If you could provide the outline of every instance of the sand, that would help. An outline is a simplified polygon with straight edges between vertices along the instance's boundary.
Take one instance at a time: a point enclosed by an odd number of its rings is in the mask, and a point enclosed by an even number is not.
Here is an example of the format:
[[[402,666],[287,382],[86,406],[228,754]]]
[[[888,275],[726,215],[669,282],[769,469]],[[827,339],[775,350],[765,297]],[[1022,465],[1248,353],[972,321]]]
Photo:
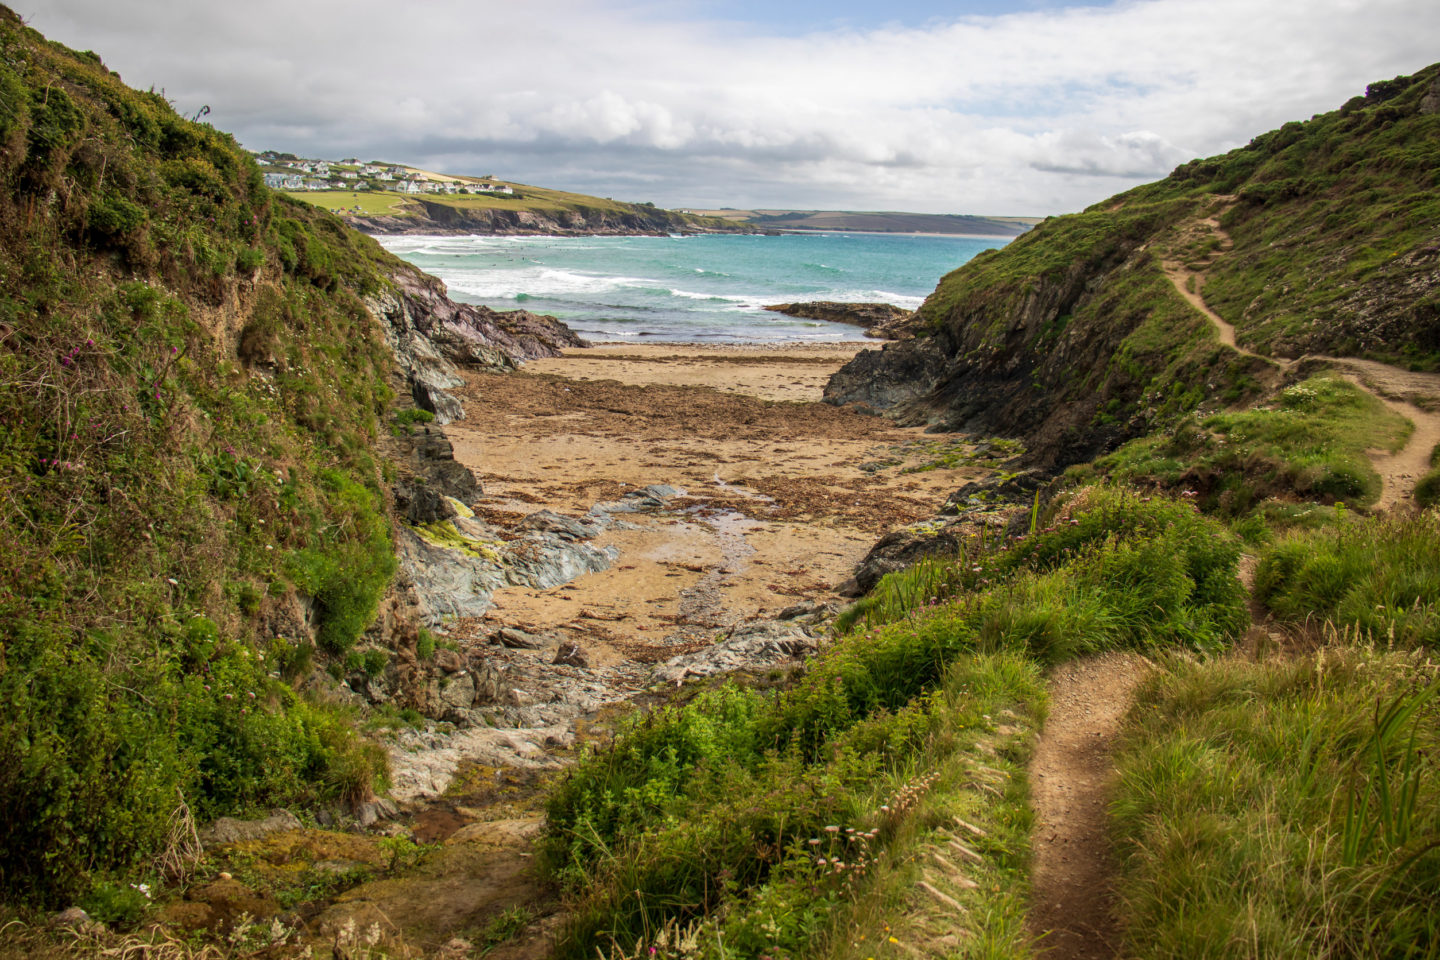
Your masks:
[[[664,483],[686,491],[664,512],[631,517],[634,529],[608,531],[596,543],[621,551],[612,568],[552,590],[503,589],[485,622],[471,625],[476,637],[500,624],[581,637],[596,665],[655,662],[714,639],[719,631],[742,620],[775,614],[801,600],[828,600],[876,540],[892,527],[934,515],[947,494],[984,470],[974,466],[913,470],[965,446],[959,438],[936,436],[819,402],[825,381],[863,345],[720,347],[644,344],[571,350],[559,358],[534,361],[515,374],[471,373],[460,391],[468,417],[447,427],[459,460],[473,469],[485,488],[476,510],[502,528],[542,508],[579,516],[599,501],[616,500],[629,490]]]

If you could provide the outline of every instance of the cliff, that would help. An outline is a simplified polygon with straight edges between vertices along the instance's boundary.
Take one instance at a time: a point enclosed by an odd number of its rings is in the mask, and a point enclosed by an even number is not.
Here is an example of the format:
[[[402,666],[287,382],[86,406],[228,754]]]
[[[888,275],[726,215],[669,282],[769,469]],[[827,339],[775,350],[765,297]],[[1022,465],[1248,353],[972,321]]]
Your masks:
[[[1202,405],[1236,403],[1256,395],[1276,371],[1264,357],[1294,358],[1307,354],[1366,357],[1428,370],[1440,367],[1440,205],[1433,178],[1440,160],[1440,70],[1440,66],[1375,85],[1337,111],[1275,130],[1224,156],[1186,163],[1164,180],[1123,193],[1077,214],[1051,218],[1001,250],[987,252],[945,277],[915,315],[924,335],[862,355],[833,377],[825,392],[828,403],[859,403],[914,424],[1026,438],[1032,462],[1050,467],[1085,460]],[[1186,302],[1202,281],[1206,303],[1233,332],[1241,353],[1222,344],[1210,319]]]
[[[425,683],[412,590],[398,578],[391,487],[475,484],[433,425],[416,434],[409,424],[456,412],[444,393],[462,365],[505,366],[579,342],[561,323],[524,313],[504,314],[454,304],[439,285],[325,212],[268,191],[256,166],[229,135],[178,116],[161,95],[131,90],[94,55],[49,42],[0,6],[0,498],[0,785],[0,899],[54,904],[81,900],[98,877],[119,876],[155,857],[181,814],[202,819],[281,804],[303,809],[369,800],[386,782],[384,753],[356,734],[338,678]]]
[[[564,195],[568,199],[558,203],[544,197],[541,203],[530,205],[524,199],[496,201],[494,206],[472,206],[440,200],[417,199],[411,203],[412,214],[388,216],[346,216],[347,223],[370,234],[418,234],[433,235],[458,234],[535,235],[654,235],[703,232],[756,233],[758,228],[710,217],[699,217],[642,204],[630,204]]]

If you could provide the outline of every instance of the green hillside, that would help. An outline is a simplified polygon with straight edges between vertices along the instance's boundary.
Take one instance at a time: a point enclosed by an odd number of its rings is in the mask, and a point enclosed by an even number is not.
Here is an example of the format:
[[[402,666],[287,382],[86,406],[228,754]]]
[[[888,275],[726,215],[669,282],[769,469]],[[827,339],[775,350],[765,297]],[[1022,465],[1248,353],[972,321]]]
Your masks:
[[[1162,181],[1133,189],[1077,214],[1048,219],[1001,250],[987,252],[945,277],[918,313],[931,323],[931,337],[863,358],[832,383],[827,398],[893,410],[904,418],[971,430],[1027,435],[1055,464],[1080,461],[1192,410],[1203,401],[1232,403],[1256,397],[1274,364],[1224,348],[1205,319],[1173,288],[1166,269],[1203,272],[1205,302],[1234,328],[1240,346],[1262,357],[1297,358],[1308,354],[1365,357],[1427,371],[1440,367],[1440,285],[1435,272],[1440,211],[1440,94],[1435,93],[1439,64],[1408,77],[1376,84],[1337,111],[1275,130],[1224,156],[1187,163]]]
[[[368,798],[386,779],[383,752],[357,737],[346,712],[300,687],[318,664],[341,661],[373,619],[396,567],[377,442],[391,397],[392,358],[364,298],[386,290],[401,263],[333,217],[265,189],[259,170],[229,135],[179,117],[162,95],[131,90],[95,56],[48,42],[0,7],[0,502],[0,865],[0,899],[64,906],[157,856],[182,814],[205,820],[222,814]],[[399,621],[381,645],[414,647],[414,627]]]

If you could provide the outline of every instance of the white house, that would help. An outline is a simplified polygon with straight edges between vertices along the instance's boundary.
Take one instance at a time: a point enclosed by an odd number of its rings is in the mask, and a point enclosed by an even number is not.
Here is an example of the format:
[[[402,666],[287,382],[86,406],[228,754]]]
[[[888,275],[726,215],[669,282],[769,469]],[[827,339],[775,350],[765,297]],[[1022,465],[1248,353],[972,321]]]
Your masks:
[[[264,173],[264,182],[267,187],[274,189],[283,189],[286,175],[281,173]]]
[[[326,182],[322,180],[313,178],[308,178],[303,180],[303,189],[312,191],[317,190],[325,190],[328,186]]]
[[[282,185],[282,189],[292,191],[305,189],[304,184],[304,178],[298,175],[289,175],[284,177]]]
[[[421,185],[413,181],[399,181],[389,185],[386,189],[396,192],[407,194],[418,194],[422,192]]]
[[[328,162],[324,161],[318,161],[313,166],[311,171],[320,176],[328,176],[330,171],[330,166]]]
[[[358,179],[358,172],[351,170],[343,170],[338,172],[338,176],[343,179],[349,180]]]

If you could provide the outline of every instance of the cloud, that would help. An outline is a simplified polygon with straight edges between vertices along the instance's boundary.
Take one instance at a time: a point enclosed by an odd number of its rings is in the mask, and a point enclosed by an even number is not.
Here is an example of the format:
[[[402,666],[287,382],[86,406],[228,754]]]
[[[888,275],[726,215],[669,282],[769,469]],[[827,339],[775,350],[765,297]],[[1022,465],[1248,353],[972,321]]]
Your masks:
[[[662,6],[558,0],[534,6],[451,0],[411,4],[254,1],[246,5],[144,0],[49,0],[32,25],[70,46],[95,49],[133,85],[161,88],[184,111],[210,104],[213,121],[248,145],[330,156],[358,154],[621,196],[643,189],[643,198],[670,205],[800,206],[986,213],[1048,213],[1081,207],[1195,156],[1220,152],[1288,120],[1334,108],[1370,81],[1421,68],[1434,54],[1429,39],[1440,34],[1440,6],[1424,0],[1127,0],[1109,5],[930,21],[922,29],[897,26],[778,36],[760,26],[665,18]]]

